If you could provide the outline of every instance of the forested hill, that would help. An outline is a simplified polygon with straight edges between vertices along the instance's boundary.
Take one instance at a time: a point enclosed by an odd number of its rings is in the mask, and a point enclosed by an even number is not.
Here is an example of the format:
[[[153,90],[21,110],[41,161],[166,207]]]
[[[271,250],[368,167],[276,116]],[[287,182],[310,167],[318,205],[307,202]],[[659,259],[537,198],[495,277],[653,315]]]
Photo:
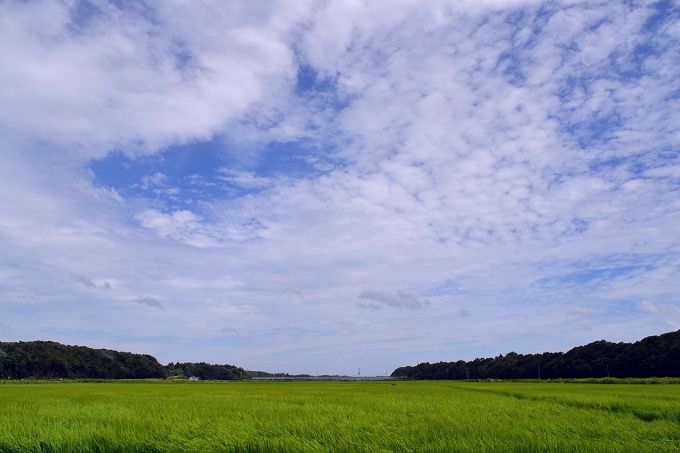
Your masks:
[[[467,362],[462,360],[454,362],[424,363],[414,366],[406,366],[398,368],[392,373],[392,377],[404,377],[417,379],[537,379],[601,377],[680,377],[680,330],[657,336],[651,336],[634,343],[615,343],[600,341],[574,348],[565,353],[518,354],[513,352],[493,358],[480,358]]]
[[[204,363],[171,363],[164,367],[152,355],[130,353],[104,349],[97,349],[81,346],[71,346],[49,341],[32,341],[30,342],[0,342],[0,379],[18,379],[25,378],[48,379],[68,378],[73,379],[135,379],[158,378],[182,378],[195,377],[206,380],[213,379],[224,380],[249,378],[244,369],[229,365],[216,365]]]
[[[221,365],[209,364],[204,362],[196,363],[174,363],[170,362],[165,368],[169,378],[184,378],[195,377],[204,380],[222,380],[249,379],[248,373],[242,368],[231,365]]]
[[[127,379],[156,378],[164,377],[166,373],[163,366],[152,356],[104,349],[94,349],[82,346],[71,346],[49,341],[32,341],[30,342],[0,342],[0,378],[44,378],[48,379],[59,378]]]

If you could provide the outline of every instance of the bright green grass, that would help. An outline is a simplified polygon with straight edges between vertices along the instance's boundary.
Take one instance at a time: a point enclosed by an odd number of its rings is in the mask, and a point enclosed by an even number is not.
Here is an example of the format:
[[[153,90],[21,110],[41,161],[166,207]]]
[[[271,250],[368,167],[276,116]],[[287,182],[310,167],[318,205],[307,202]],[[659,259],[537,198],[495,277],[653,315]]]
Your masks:
[[[181,383],[145,382],[0,384],[0,452],[31,451],[432,451],[604,451],[657,452],[680,451],[680,385],[560,384],[497,382],[488,383],[384,381],[380,382],[261,382]]]

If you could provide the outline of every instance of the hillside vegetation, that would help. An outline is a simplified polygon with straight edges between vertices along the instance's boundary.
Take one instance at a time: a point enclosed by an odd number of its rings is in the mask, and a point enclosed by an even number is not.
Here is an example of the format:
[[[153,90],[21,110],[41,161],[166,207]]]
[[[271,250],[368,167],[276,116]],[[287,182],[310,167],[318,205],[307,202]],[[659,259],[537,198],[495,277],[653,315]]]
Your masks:
[[[206,380],[215,379],[225,380],[248,378],[244,369],[231,365],[217,365],[205,363],[171,363],[166,366],[161,365],[154,356],[104,349],[95,349],[83,346],[71,346],[49,341],[33,341],[31,342],[0,342],[0,379],[22,379],[26,378],[43,379],[119,379],[176,378],[187,378],[193,376]]]
[[[0,342],[0,378],[43,378],[47,379],[60,378],[123,379],[162,378],[166,374],[164,368],[154,357],[144,354],[137,354],[104,349],[94,349],[82,346],[71,346],[49,341],[34,341],[30,342]]]
[[[565,353],[518,354],[514,352],[492,358],[480,358],[467,362],[462,360],[453,362],[425,363],[397,368],[391,376],[418,379],[544,379],[601,377],[646,377],[661,376],[676,377],[680,376],[680,330],[656,336],[651,336],[634,343],[613,343],[605,341],[599,341],[574,348]]]
[[[574,348],[565,353],[520,354],[513,352],[493,358],[480,358],[470,361],[426,363],[398,368],[392,373],[393,377],[421,379],[537,379],[618,377],[622,378],[669,377],[680,377],[680,330],[657,336],[651,336],[634,343],[615,343],[599,341]],[[252,377],[290,376],[284,373],[270,373],[259,371],[247,371],[234,365],[185,362],[162,365],[151,355],[67,345],[49,341],[32,341],[28,342],[0,342],[0,379],[22,379],[26,378],[45,379],[135,379],[158,378],[188,378],[193,376],[203,380],[221,380],[248,379]]]

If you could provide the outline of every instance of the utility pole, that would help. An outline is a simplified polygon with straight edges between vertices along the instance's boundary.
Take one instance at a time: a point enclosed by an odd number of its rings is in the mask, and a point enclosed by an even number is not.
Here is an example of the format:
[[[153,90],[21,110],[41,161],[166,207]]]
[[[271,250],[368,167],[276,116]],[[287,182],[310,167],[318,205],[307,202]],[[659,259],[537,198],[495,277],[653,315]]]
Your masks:
[[[610,377],[609,366],[610,365],[606,364],[607,375],[608,379]]]
[[[357,377],[360,377],[360,372],[361,370],[359,366],[358,370]]]
[[[467,380],[469,380],[470,379],[469,374],[469,370],[467,366],[465,367],[466,371]]]
[[[538,364],[538,379],[541,380],[541,372],[540,361]]]

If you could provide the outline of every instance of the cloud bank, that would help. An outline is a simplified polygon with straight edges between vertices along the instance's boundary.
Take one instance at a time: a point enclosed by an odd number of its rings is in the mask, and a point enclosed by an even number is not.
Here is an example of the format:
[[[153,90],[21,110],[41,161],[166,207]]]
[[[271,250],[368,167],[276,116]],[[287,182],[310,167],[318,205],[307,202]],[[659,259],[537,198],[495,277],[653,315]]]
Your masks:
[[[153,353],[163,360],[202,360],[293,372],[350,372],[373,363],[375,375],[405,363],[564,348],[596,339],[631,340],[673,328],[680,301],[680,153],[679,104],[680,12],[672,2],[650,3],[499,1],[403,1],[392,3],[330,1],[274,2],[7,2],[0,5],[0,48],[5,59],[0,74],[0,207],[0,306],[7,339],[47,339]]]

